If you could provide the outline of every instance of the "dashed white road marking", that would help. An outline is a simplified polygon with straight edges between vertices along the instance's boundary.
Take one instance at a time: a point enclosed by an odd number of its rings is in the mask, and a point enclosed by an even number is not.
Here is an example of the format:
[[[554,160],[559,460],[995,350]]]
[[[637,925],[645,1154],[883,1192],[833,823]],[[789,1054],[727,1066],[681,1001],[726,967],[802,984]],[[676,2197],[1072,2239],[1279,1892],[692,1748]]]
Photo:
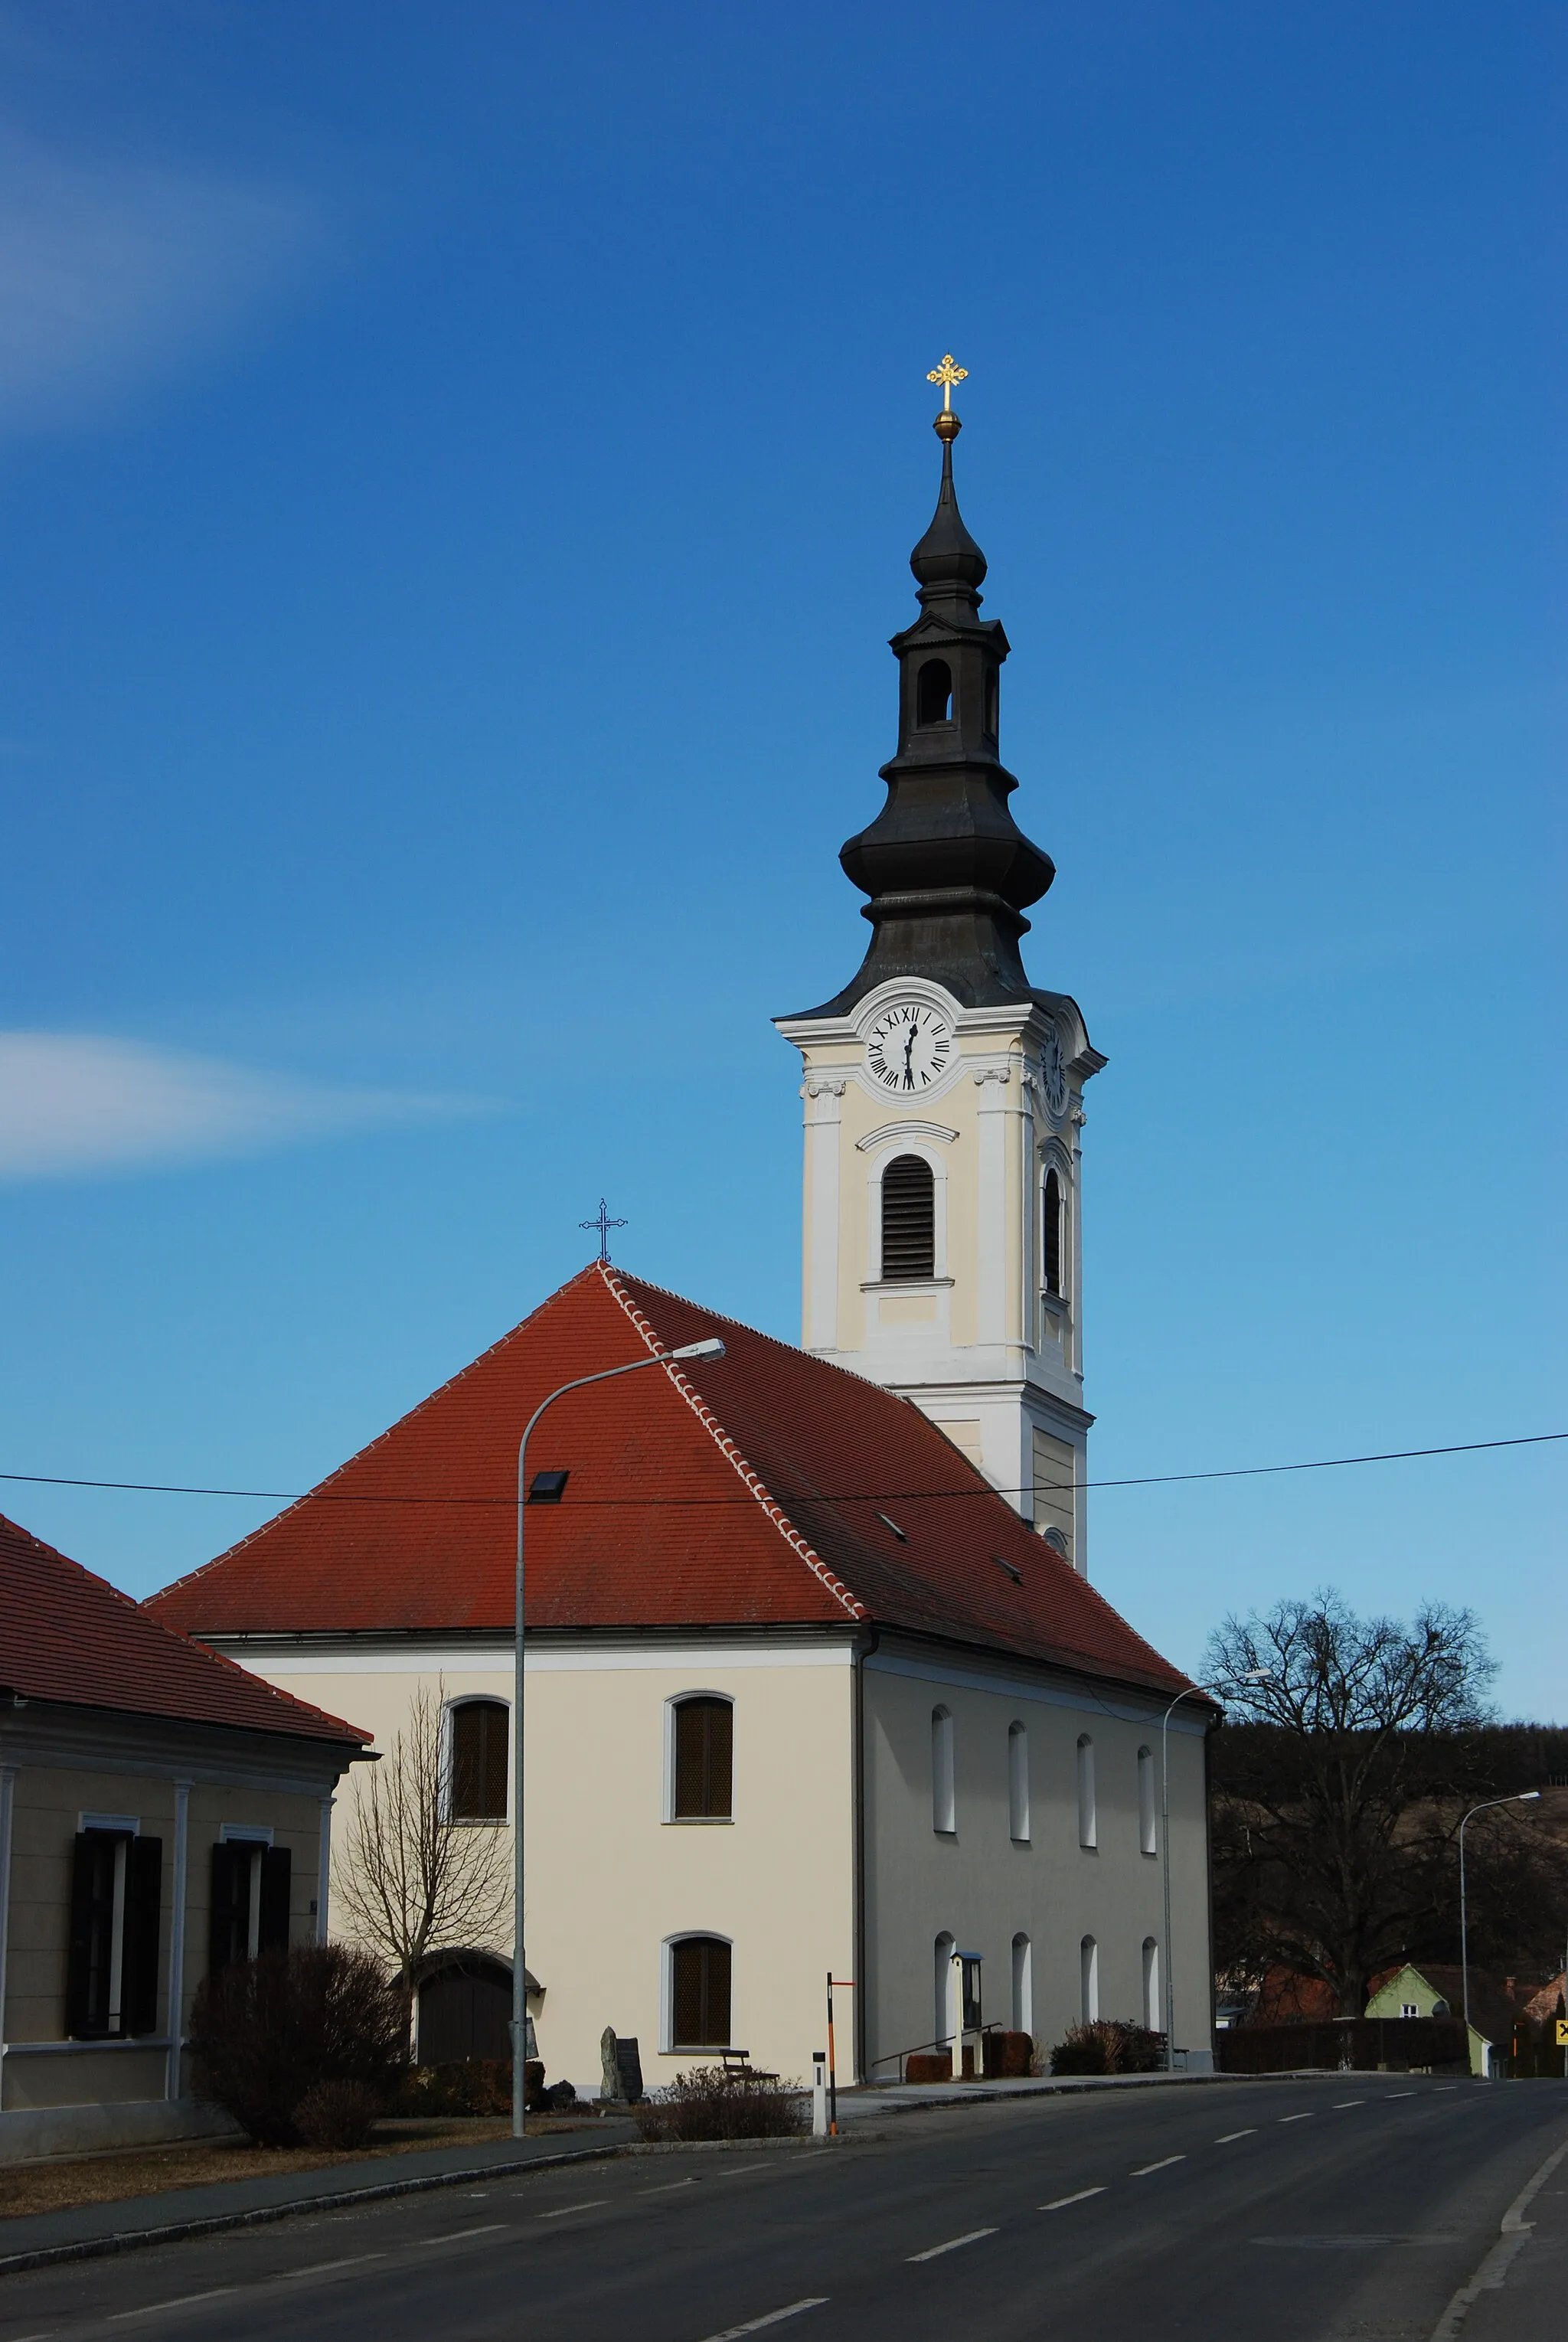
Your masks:
[[[506,2223],[489,2223],[476,2225],[455,2231],[446,2232],[435,2237],[409,2239],[409,2248],[414,2249],[432,2245],[442,2245],[483,2234],[498,2232]]]
[[[690,2176],[670,2183],[666,2183],[653,2188],[637,2191],[640,2196],[648,2197],[686,2188],[697,2184],[696,2177]]]
[[[757,2332],[826,2302],[828,2297],[808,2297],[767,2315],[724,2329],[706,2338],[706,2342],[738,2342],[740,2337]]]
[[[554,2219],[589,2208],[595,2208],[610,2201],[606,2198],[586,2200],[537,2215],[540,2219]]]
[[[1277,2118],[1281,2124],[1289,2123],[1312,2118],[1316,2109],[1311,2109]]]
[[[998,2232],[996,2227],[987,2227],[969,2232],[905,2258],[912,2263],[925,2262]]]
[[[1362,2106],[1366,2102],[1363,2099],[1359,2098],[1354,2100],[1333,2102],[1333,2110],[1337,2110]]]
[[[1228,2133],[1215,2139],[1216,2144],[1231,2143],[1245,2137],[1256,2135],[1257,2126]]]
[[[233,2293],[236,2288],[227,2286],[172,2298],[112,2315],[106,2322],[122,2322],[129,2319],[155,2315],[193,2303],[208,2300]]]
[[[1167,2167],[1186,2158],[1184,2155],[1174,2155],[1134,2170],[1129,2176],[1135,2177],[1145,2176]]]
[[[1399,2092],[1387,2094],[1389,2099],[1412,2097],[1418,2094],[1412,2090],[1406,2090]]]
[[[1080,2202],[1106,2191],[1103,2185],[1089,2187],[1044,2205],[1037,2208],[1044,2211],[1054,2211]]]
[[[385,2257],[382,2252],[373,2252],[277,2273],[280,2279],[301,2278],[326,2273]]]

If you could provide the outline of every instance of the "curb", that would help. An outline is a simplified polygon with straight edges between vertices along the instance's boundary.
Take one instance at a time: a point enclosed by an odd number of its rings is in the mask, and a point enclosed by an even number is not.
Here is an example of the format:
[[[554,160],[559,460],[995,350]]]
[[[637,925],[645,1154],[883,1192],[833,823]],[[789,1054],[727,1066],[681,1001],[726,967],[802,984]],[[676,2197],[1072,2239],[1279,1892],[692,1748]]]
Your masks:
[[[612,2158],[625,2151],[622,2142],[546,2156],[518,2157],[439,2174],[424,2174],[357,2188],[324,2192],[267,2206],[162,2224],[155,2227],[128,2229],[0,2257],[0,2277],[61,2263],[108,2256],[129,2250],[275,2222],[301,2214],[331,2210],[514,2173]]]

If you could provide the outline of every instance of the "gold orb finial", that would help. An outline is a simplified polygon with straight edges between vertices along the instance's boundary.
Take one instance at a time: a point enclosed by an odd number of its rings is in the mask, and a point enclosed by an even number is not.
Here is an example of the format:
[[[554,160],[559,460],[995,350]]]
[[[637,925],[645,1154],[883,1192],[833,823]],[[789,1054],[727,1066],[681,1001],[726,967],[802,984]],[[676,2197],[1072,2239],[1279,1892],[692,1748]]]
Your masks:
[[[960,419],[951,407],[952,386],[968,377],[968,369],[956,365],[950,352],[944,355],[938,366],[928,371],[926,378],[932,383],[942,385],[944,395],[944,405],[933,426],[944,444],[951,444],[962,427]]]

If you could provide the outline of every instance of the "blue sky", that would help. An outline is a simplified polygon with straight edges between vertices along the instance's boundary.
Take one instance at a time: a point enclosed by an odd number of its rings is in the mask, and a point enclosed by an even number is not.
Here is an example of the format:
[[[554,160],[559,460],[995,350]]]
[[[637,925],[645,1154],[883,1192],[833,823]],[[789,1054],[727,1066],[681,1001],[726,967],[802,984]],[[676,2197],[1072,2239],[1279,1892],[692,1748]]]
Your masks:
[[[798,1064],[768,1021],[838,988],[865,936],[835,849],[875,811],[894,712],[887,636],[914,613],[906,558],[935,494],[928,367],[950,346],[968,366],[959,485],[1011,642],[1004,736],[1022,820],[1061,868],[1025,948],[1035,981],[1074,992],[1111,1063],[1090,1094],[1085,1301],[1095,1475],[1108,1478],[1493,1438],[1568,1427],[1562,1373],[1559,576],[1547,557],[1557,360],[1548,327],[1563,26],[1546,5],[1250,5],[643,6],[0,0],[6,656],[0,720],[6,882],[0,940],[0,1465],[12,1471],[292,1489],[308,1485],[514,1322],[588,1256],[579,1223],[608,1195],[625,1265],[788,1337],[798,1332]],[[1094,1576],[1145,1632],[1189,1666],[1223,1611],[1333,1582],[1365,1609],[1473,1601],[1501,1658],[1505,1709],[1568,1715],[1555,1616],[1566,1450],[1544,1448],[1094,1497]],[[142,1593],[221,1548],[269,1506],[11,1486],[0,1503],[95,1568]]]

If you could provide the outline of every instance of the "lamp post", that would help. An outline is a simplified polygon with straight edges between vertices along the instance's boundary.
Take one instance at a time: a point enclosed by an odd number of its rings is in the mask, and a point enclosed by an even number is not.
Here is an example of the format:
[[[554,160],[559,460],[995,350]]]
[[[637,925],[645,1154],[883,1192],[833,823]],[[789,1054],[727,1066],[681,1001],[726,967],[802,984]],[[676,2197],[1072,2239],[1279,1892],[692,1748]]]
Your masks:
[[[526,1972],[524,1945],[524,1538],[527,1496],[526,1455],[529,1438],[546,1409],[570,1392],[643,1368],[689,1360],[723,1358],[725,1346],[719,1337],[710,1337],[570,1381],[551,1392],[534,1411],[524,1430],[518,1450],[517,1484],[513,1727],[514,1923],[513,1934],[513,2015],[510,2027],[513,2051],[513,2136],[520,2138],[525,2135]]]
[[[1542,1794],[1537,1790],[1484,1801],[1472,1807],[1462,1818],[1459,1830],[1459,1857],[1462,1950],[1462,1979],[1463,2010],[1466,2034],[1466,2056],[1469,2056],[1470,2014],[1468,1979],[1467,1909],[1464,1852],[1464,1831],[1470,1819],[1482,1811],[1511,1803],[1537,1801]]]
[[[1164,1968],[1166,2049],[1165,2071],[1174,2072],[1174,1965],[1172,1957],[1172,1895],[1169,1810],[1168,1742],[1169,1721],[1174,1707],[1186,1698],[1205,1694],[1221,1694],[1233,1686],[1233,1678],[1222,1683],[1189,1686],[1168,1705],[1162,1721],[1162,1811],[1160,1848],[1162,1860],[1164,1910]],[[1240,1680],[1249,1684],[1271,1682],[1273,1678],[1267,1669],[1249,1669]]]

